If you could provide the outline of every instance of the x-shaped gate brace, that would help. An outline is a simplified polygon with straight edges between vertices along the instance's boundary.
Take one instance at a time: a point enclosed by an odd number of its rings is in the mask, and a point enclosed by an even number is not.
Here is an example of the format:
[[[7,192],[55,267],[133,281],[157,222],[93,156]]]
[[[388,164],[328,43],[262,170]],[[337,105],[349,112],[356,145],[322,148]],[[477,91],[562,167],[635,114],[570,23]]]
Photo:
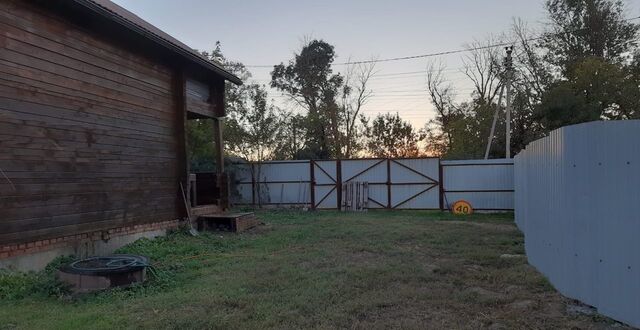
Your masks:
[[[387,185],[387,195],[388,199],[386,205],[370,197],[368,199],[375,204],[383,208],[390,209],[395,209],[411,201],[428,192],[434,188],[440,186],[440,182],[427,175],[416,170],[394,159],[380,159],[380,160],[349,178],[345,180],[341,179],[342,175],[341,170],[341,160],[336,160],[336,176],[335,178],[330,174],[315,161],[310,161],[311,187],[311,200],[312,208],[315,209],[325,201],[333,192],[337,190],[337,208],[341,209],[341,202],[342,184],[352,181],[362,175],[386,161],[387,163],[387,181],[384,183],[369,183],[369,185]],[[429,185],[427,188],[392,206],[391,196],[392,198],[392,186],[408,185]],[[427,180],[422,182],[409,182],[395,183],[391,182],[391,166],[392,162]],[[332,187],[316,204],[315,199],[315,186],[330,186]],[[320,184],[316,184],[315,173],[316,168],[318,169],[332,181],[332,183]]]

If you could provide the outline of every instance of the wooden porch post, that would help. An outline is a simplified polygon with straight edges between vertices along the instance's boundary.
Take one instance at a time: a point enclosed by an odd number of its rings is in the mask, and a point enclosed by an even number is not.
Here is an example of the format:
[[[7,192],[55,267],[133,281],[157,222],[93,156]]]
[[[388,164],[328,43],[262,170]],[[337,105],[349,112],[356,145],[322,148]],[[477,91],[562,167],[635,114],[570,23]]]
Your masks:
[[[189,189],[189,161],[186,143],[187,121],[186,94],[186,79],[184,73],[180,70],[175,70],[173,78],[173,88],[175,107],[175,138],[177,142],[176,152],[177,158],[176,178],[178,182],[176,184],[176,189],[178,197],[176,200],[176,208],[179,212],[181,217],[187,217],[188,214],[180,187],[180,185],[184,185],[187,201],[187,205],[191,205]]]
[[[227,210],[230,206],[229,199],[230,189],[227,174],[225,173],[224,162],[224,152],[222,130],[223,132],[223,118],[219,117],[213,117],[214,138],[215,150],[216,155],[217,169],[216,171],[217,183],[219,190],[219,205],[222,210]]]
[[[213,117],[214,139],[215,148],[217,167],[217,174],[221,174],[224,173],[224,152],[223,148],[222,127],[222,122],[223,118]]]

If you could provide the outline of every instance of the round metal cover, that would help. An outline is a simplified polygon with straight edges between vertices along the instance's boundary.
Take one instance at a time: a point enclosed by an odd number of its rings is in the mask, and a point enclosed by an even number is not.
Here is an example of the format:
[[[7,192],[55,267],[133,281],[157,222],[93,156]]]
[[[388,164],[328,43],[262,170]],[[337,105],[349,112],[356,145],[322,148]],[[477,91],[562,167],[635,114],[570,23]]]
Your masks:
[[[60,271],[71,274],[103,276],[113,274],[117,274],[135,272],[143,269],[149,266],[148,258],[139,255],[117,254],[115,255],[96,257],[92,257],[72,262],[62,267]]]

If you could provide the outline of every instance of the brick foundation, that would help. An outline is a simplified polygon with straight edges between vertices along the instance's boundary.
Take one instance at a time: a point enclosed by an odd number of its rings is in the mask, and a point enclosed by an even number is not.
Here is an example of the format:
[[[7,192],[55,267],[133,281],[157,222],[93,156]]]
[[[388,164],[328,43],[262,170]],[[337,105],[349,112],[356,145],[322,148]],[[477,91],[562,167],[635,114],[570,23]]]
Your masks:
[[[178,220],[167,221],[137,225],[98,231],[56,238],[40,240],[33,242],[0,245],[0,261],[11,258],[16,258],[54,250],[61,249],[72,246],[87,246],[97,242],[108,242],[113,239],[148,232],[165,230],[177,228],[182,223]]]

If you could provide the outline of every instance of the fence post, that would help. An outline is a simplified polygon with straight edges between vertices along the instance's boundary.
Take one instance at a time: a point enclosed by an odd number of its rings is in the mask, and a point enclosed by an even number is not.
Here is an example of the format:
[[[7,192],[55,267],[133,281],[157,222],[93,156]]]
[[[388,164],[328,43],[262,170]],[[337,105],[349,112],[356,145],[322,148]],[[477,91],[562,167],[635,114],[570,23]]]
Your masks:
[[[340,211],[342,208],[342,177],[341,164],[341,160],[339,159],[337,160],[336,161],[336,183],[337,203],[337,209]]]
[[[388,195],[387,202],[387,209],[391,209],[392,207],[392,195],[391,197],[392,192],[391,173],[391,161],[388,157],[387,160],[387,183],[386,181],[387,187],[387,191]]]
[[[255,208],[256,204],[256,184],[255,171],[254,164],[252,161],[250,164],[251,180],[252,180],[251,184],[252,190],[251,189],[252,203],[253,207]]]
[[[443,166],[441,162],[441,158],[438,159],[439,163],[439,178],[438,182],[439,186],[439,203],[440,211],[444,211],[444,192],[445,194],[444,187]]]
[[[311,210],[315,210],[316,209],[315,196],[315,184],[316,186],[315,177],[315,164],[313,160],[309,160],[310,168],[310,198]]]

